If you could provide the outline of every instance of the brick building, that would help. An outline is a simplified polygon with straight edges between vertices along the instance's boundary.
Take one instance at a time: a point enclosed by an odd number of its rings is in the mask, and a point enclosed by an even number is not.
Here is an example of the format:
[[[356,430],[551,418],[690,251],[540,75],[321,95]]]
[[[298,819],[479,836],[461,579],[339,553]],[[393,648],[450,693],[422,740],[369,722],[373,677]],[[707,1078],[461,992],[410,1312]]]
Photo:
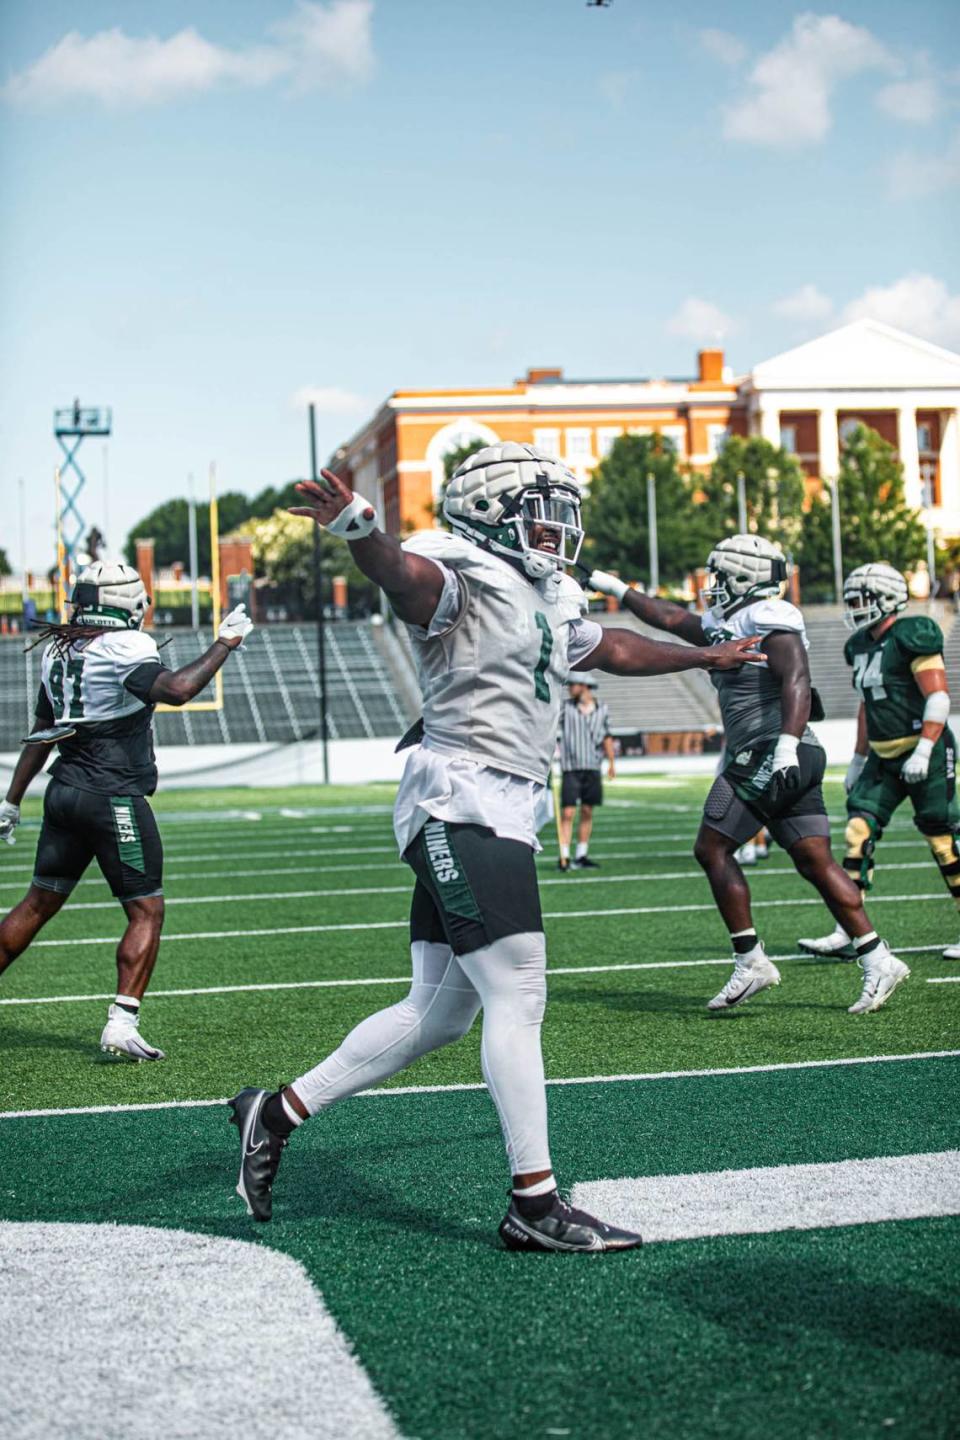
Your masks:
[[[564,459],[585,482],[620,434],[659,432],[673,440],[684,463],[706,470],[729,435],[760,434],[794,452],[815,488],[819,478],[836,474],[844,431],[863,420],[897,448],[904,466],[908,500],[918,506],[931,493],[934,525],[942,536],[960,536],[960,356],[876,321],[862,319],[763,362],[744,375],[733,377],[719,349],[700,350],[694,378],[602,380],[565,378],[561,368],[534,368],[511,386],[500,388],[398,389],[328,462],[360,491],[376,501],[392,533],[429,526],[442,481],[444,454],[473,440],[529,442]]]

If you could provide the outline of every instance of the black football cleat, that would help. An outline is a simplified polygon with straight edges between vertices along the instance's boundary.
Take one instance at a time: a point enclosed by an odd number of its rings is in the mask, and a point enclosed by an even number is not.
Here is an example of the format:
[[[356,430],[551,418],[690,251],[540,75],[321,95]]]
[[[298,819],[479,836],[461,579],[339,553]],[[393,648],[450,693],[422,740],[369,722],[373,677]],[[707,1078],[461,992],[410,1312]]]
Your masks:
[[[272,1187],[287,1140],[276,1135],[265,1126],[262,1119],[263,1106],[270,1093],[266,1090],[247,1087],[227,1103],[233,1112],[229,1123],[236,1125],[240,1131],[241,1163],[236,1191],[246,1203],[248,1213],[258,1221],[267,1222],[272,1218]]]
[[[507,1249],[518,1251],[561,1252],[590,1252],[597,1253],[637,1248],[643,1243],[640,1235],[609,1225],[570,1205],[558,1195],[550,1211],[541,1218],[534,1220],[521,1216],[512,1197],[508,1211],[499,1228],[499,1235]]]
[[[580,869],[601,868],[600,863],[592,859],[587,855],[573,861],[574,868]]]
[[[557,867],[560,871],[565,873],[569,871],[571,867],[571,863],[570,860],[563,857],[560,857],[557,862]]]

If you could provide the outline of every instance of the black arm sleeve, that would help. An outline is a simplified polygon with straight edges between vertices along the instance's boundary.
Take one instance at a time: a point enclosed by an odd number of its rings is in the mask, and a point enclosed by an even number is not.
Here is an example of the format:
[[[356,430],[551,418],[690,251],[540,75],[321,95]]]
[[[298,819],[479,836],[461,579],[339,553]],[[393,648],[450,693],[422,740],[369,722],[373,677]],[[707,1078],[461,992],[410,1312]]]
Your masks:
[[[168,667],[163,666],[159,661],[152,660],[143,663],[130,672],[124,681],[124,688],[138,699],[145,703],[150,703],[150,691],[159,674]]]
[[[39,687],[35,710],[35,717],[42,727],[49,728],[55,724],[56,718],[45,688],[42,683]]]

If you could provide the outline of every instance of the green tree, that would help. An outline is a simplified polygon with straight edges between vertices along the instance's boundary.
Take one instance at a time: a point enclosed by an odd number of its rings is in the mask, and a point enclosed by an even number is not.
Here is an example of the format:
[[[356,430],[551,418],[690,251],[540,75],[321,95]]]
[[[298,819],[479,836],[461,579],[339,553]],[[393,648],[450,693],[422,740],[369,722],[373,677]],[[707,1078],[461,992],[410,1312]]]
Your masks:
[[[702,485],[704,496],[704,519],[709,527],[713,543],[737,533],[739,525],[738,498],[738,476],[743,473],[748,529],[780,544],[787,553],[796,551],[802,529],[805,492],[803,472],[795,457],[763,438],[734,436],[728,440]]]
[[[8,576],[12,574],[12,568],[4,548],[0,548],[0,577]]]
[[[912,570],[925,554],[925,533],[918,511],[910,508],[905,501],[903,470],[892,446],[871,428],[860,425],[842,445],[840,469],[837,479],[844,574],[865,563],[884,560],[902,571]],[[817,498],[804,518],[799,556],[802,589],[805,600],[830,600],[834,598],[832,547],[831,485],[825,482],[823,495]]]
[[[314,523],[309,517],[292,515],[285,509],[278,508],[270,516],[247,519],[235,532],[251,538],[256,573],[287,592],[304,614],[311,615],[315,607],[314,559]],[[376,600],[376,589],[353,562],[349,548],[343,541],[320,529],[320,561],[327,597],[330,592],[329,581],[334,574],[346,576],[351,604],[366,599],[372,608]]]
[[[177,561],[187,563],[189,558],[189,508],[187,499],[177,498],[160,504],[130,530],[124,552],[128,563],[134,565],[137,538],[152,538],[155,543],[155,563],[158,567],[170,565]],[[218,498],[218,518],[220,535],[228,534],[251,515],[251,500],[240,492],[227,492]],[[196,505],[198,553],[199,573],[210,574],[210,545],[209,504],[205,502]]]
[[[656,486],[659,565],[661,584],[679,585],[694,568],[704,563],[709,549],[708,532],[704,522],[704,507],[696,503],[694,481],[680,470],[676,449],[669,440],[657,435],[628,435],[617,438],[608,456],[595,468],[584,504],[585,563],[614,570],[627,579],[638,579],[649,585],[649,538],[647,508],[647,476],[653,474]]]

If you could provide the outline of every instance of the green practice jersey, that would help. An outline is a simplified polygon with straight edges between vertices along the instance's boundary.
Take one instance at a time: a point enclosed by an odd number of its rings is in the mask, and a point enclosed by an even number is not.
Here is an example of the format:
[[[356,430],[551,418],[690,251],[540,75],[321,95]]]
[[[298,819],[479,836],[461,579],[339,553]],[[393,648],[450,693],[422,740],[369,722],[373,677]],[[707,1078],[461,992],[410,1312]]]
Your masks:
[[[855,632],[845,643],[844,657],[853,670],[853,684],[864,703],[868,738],[872,748],[883,758],[904,753],[915,744],[920,735],[925,699],[916,680],[917,670],[928,664],[942,666],[943,634],[938,624],[926,615],[901,617],[877,640],[866,627]]]

